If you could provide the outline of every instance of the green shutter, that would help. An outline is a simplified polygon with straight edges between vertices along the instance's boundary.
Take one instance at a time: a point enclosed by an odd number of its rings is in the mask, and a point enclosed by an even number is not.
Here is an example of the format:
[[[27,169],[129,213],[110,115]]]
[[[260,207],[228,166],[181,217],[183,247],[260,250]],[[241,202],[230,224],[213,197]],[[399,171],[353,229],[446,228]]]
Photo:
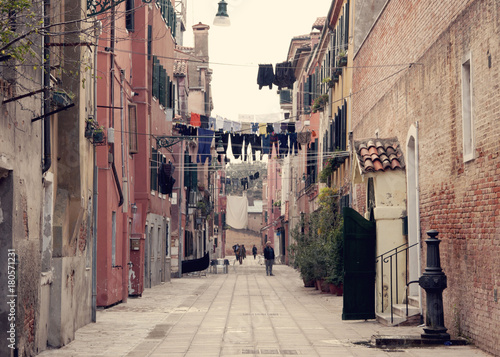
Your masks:
[[[159,90],[158,92],[159,86],[159,78],[160,74],[159,70],[160,70],[159,66],[159,62],[157,56],[153,56],[153,69],[152,88],[152,96],[158,98],[159,96]]]
[[[158,95],[159,103],[164,106],[165,106],[165,102],[166,90],[165,86],[166,76],[166,72],[164,68],[160,64],[159,69],[160,67],[159,74],[159,97]]]

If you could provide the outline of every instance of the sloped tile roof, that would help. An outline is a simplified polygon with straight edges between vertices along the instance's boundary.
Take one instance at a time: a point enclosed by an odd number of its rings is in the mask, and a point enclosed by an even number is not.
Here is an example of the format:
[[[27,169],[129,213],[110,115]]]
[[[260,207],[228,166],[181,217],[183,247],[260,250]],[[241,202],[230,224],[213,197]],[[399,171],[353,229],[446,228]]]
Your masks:
[[[318,17],[314,23],[312,27],[314,29],[322,30],[326,22],[326,17]]]
[[[377,138],[373,139],[365,139],[354,142],[356,153],[361,167],[362,173],[373,172],[381,172],[405,168],[404,158],[397,138],[391,138],[383,139]]]

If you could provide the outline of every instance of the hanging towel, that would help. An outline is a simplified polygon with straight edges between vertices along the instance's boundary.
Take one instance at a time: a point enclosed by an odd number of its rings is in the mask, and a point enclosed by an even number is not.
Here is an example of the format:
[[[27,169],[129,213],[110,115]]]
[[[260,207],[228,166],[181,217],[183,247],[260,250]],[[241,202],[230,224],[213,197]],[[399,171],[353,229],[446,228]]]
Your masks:
[[[200,114],[195,113],[191,113],[191,117],[190,124],[195,127],[200,127],[201,125],[201,123]]]
[[[271,89],[275,78],[274,77],[274,72],[272,64],[259,64],[259,67],[257,79],[257,83],[259,86],[259,91],[264,86],[269,86],[270,90]]]

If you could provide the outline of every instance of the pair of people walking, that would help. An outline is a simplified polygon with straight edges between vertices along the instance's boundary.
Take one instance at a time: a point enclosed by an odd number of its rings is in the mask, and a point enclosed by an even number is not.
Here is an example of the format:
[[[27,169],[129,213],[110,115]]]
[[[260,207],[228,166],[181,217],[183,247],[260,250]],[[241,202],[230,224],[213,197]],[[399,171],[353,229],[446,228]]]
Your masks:
[[[244,245],[235,244],[232,248],[233,248],[236,258],[237,261],[241,264],[242,264],[243,259],[247,258],[246,257],[246,249]]]

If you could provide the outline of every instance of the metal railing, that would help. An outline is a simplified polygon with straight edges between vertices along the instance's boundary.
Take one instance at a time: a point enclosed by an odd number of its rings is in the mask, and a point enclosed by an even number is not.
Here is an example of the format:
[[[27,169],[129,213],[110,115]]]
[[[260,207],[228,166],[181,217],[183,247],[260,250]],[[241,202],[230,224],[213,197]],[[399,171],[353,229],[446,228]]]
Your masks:
[[[393,279],[395,280],[396,292],[396,304],[399,300],[398,269],[398,256],[401,252],[405,254],[405,281],[406,287],[405,291],[406,297],[406,317],[408,317],[408,285],[412,282],[408,282],[408,253],[409,249],[419,244],[419,241],[409,246],[405,243],[382,254],[376,257],[376,264],[380,261],[381,291],[382,296],[381,301],[381,311],[384,312],[384,300],[383,296],[384,288],[384,264],[389,263],[390,269],[389,275],[390,279],[389,291],[390,297],[390,303],[391,325],[394,319],[393,314],[393,307],[394,303],[393,296]],[[395,272],[393,275],[393,264],[395,267]],[[394,264],[392,263],[394,258]]]

